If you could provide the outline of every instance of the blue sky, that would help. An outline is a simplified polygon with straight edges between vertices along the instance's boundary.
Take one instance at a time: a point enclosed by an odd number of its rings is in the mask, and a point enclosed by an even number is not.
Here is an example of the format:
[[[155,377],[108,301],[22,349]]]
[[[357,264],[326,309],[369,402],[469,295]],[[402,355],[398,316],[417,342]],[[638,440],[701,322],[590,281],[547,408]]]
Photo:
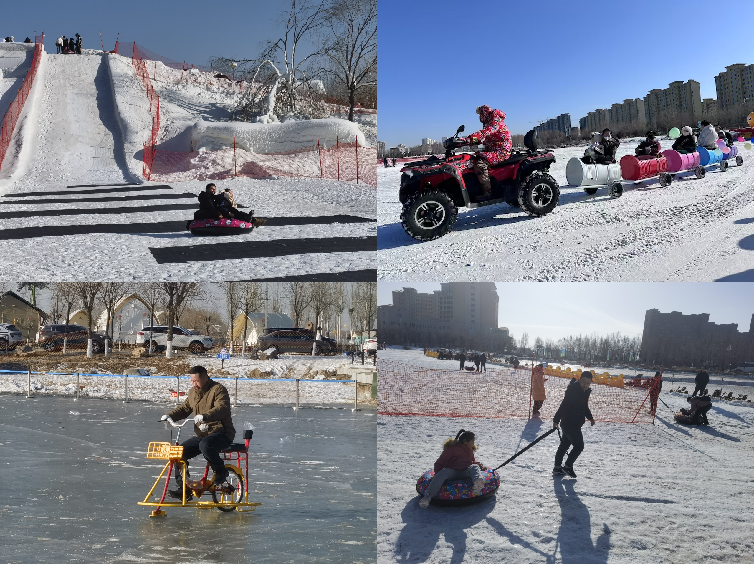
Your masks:
[[[736,63],[754,63],[754,2],[746,1],[728,5],[697,1],[636,0],[621,2],[601,0],[519,2],[507,0],[481,0],[462,2],[443,0],[379,0],[379,139],[389,146],[418,144],[424,136],[438,140],[452,135],[460,124],[465,124],[467,133],[478,130],[479,122],[474,110],[482,103],[504,110],[511,133],[523,133],[541,121],[569,112],[574,126],[589,111],[631,98],[643,98],[652,88],[666,88],[671,81],[693,79],[701,82],[701,98],[716,98],[714,76],[725,70],[725,66]]]
[[[0,32],[2,38],[12,34],[18,42],[28,36],[33,39],[34,31],[45,31],[45,50],[55,53],[55,39],[61,35],[72,36],[78,33],[84,38],[84,47],[101,49],[100,31],[106,50],[113,50],[118,32],[123,42],[135,41],[150,50],[170,59],[205,66],[211,56],[225,56],[229,58],[255,58],[264,40],[280,38],[279,14],[289,2],[256,0],[225,0],[218,2],[191,0],[154,1],[136,0],[112,2],[108,1],[78,0],[74,2],[40,0],[32,2],[3,2]]]
[[[713,323],[738,323],[738,331],[748,331],[754,308],[754,284],[748,283],[499,283],[495,284],[500,298],[499,313],[499,326],[508,328],[517,340],[525,330],[530,335],[530,344],[535,337],[557,339],[570,335],[619,332],[632,336],[642,332],[646,309],[656,308],[663,312],[678,311],[688,314],[708,313]],[[380,282],[378,284],[378,305],[392,304],[392,291],[407,287],[414,287],[420,292],[430,292],[440,289],[440,283]]]

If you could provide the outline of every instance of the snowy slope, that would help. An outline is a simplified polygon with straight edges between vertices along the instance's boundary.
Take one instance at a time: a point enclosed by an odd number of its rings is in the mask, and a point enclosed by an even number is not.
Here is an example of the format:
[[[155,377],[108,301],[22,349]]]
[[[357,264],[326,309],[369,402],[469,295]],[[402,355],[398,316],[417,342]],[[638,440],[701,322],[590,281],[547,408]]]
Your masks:
[[[735,563],[750,562],[754,544],[750,520],[754,481],[750,463],[754,450],[754,411],[751,404],[715,402],[709,414],[710,427],[687,427],[674,423],[673,412],[686,404],[685,396],[664,391],[660,397],[671,409],[660,404],[655,424],[598,424],[583,427],[586,448],[576,463],[577,479],[550,476],[558,438],[555,433],[500,470],[502,484],[494,500],[463,508],[419,508],[415,487],[417,478],[432,465],[441,452],[442,442],[463,427],[477,433],[477,459],[490,466],[497,466],[548,429],[548,421],[513,419],[493,420],[379,416],[378,424],[378,562],[563,563]],[[388,349],[381,357],[393,359],[394,353]]]
[[[0,241],[11,242],[0,250],[0,268],[19,280],[28,276],[42,280],[217,280],[285,277],[318,274],[337,276],[342,272],[374,270],[375,188],[330,180],[285,178],[260,180],[239,178],[217,181],[219,189],[232,188],[238,202],[254,210],[254,216],[269,219],[268,223],[243,236],[196,238],[186,231],[186,223],[198,207],[196,196],[208,182],[193,180],[168,184],[141,180],[141,150],[152,128],[147,99],[128,58],[85,50],[83,55],[47,55],[43,77],[34,87],[40,89],[39,102],[30,105],[29,121],[39,131],[23,149],[29,154],[27,174],[0,184]],[[192,91],[200,86],[172,85],[181,96],[196,96],[194,108],[186,105],[180,114],[192,124],[212,115],[211,107],[228,92],[208,90],[206,97]],[[171,85],[161,85],[164,94]]]
[[[620,199],[610,200],[603,188],[591,197],[580,188],[567,186],[565,167],[570,157],[583,155],[584,147],[555,149],[556,161],[550,172],[561,186],[560,204],[545,218],[532,218],[504,204],[472,210],[462,209],[453,232],[435,241],[421,244],[406,235],[399,222],[401,206],[398,200],[400,168],[378,168],[379,278],[386,280],[477,280],[660,281],[754,280],[754,238],[751,225],[754,216],[754,154],[737,143],[745,164],[722,173],[716,166],[708,168],[707,176],[699,181],[687,173],[664,189],[657,182],[625,183],[626,191]],[[633,151],[639,140],[624,140],[618,151],[618,158]],[[663,149],[670,148],[671,141],[662,140]]]

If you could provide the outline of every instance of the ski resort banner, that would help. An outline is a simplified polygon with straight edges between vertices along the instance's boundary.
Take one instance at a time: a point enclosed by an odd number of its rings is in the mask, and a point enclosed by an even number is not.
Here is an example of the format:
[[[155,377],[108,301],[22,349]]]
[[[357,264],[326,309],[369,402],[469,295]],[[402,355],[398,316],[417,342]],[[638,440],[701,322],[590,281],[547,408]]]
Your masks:
[[[490,369],[485,373],[431,369],[389,361],[378,361],[378,413],[385,415],[401,415],[486,418],[529,418],[532,403],[531,394],[532,368],[517,368]],[[595,421],[631,423],[652,423],[654,419],[649,389],[631,384],[621,387],[595,379],[591,385],[592,393],[588,402]],[[552,419],[563,398],[570,379],[553,377],[546,379],[544,385],[546,398],[539,412],[542,420]]]

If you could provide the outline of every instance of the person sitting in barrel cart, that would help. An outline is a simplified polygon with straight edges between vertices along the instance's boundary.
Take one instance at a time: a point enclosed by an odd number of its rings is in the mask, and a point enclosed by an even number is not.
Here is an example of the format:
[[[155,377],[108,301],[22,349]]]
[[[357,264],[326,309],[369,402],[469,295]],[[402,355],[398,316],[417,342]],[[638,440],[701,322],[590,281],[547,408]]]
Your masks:
[[[601,143],[603,150],[602,161],[600,161],[598,155],[597,164],[605,164],[616,163],[616,152],[620,144],[620,140],[612,136],[611,130],[609,128],[605,128],[602,133],[602,143]]]
[[[699,135],[698,142],[699,146],[703,147],[709,150],[714,150],[718,148],[717,143],[718,135],[713,125],[705,120],[701,122],[702,128]]]
[[[602,159],[604,163],[604,149],[602,145],[602,138],[601,134],[597,132],[592,132],[590,142],[581,160],[586,164],[593,164],[598,162],[598,159]]]
[[[656,134],[652,131],[648,131],[646,135],[646,139],[639,144],[635,151],[636,156],[640,158],[655,158],[659,156],[661,151],[661,144],[656,138]]]
[[[671,148],[681,154],[689,154],[695,152],[697,147],[697,143],[696,138],[693,134],[693,129],[689,126],[684,126],[681,131],[681,135],[675,140]]]

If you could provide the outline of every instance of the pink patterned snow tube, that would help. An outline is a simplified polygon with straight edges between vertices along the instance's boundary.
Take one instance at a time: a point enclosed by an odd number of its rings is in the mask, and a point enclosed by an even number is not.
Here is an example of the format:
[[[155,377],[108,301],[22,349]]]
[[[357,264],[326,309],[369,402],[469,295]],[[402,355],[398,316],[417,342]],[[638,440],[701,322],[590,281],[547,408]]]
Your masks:
[[[633,181],[641,180],[655,176],[668,170],[667,165],[667,161],[665,157],[642,159],[641,160],[634,156],[630,155],[626,155],[620,159],[621,172],[623,179]]]

